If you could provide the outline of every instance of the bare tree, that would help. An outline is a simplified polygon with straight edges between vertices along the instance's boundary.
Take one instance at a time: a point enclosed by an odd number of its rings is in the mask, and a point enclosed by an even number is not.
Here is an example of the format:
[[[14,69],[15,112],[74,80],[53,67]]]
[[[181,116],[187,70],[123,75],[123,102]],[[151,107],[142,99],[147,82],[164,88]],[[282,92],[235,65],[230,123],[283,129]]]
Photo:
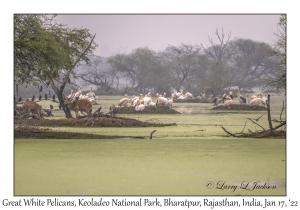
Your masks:
[[[195,76],[199,69],[199,60],[203,59],[201,55],[199,55],[200,48],[196,45],[181,44],[179,47],[173,46],[168,47],[164,53],[165,58],[167,59],[169,68],[171,68],[173,73],[173,84],[177,90],[177,91],[185,85],[187,85],[191,80],[195,78]],[[200,75],[199,73],[198,76]]]
[[[220,43],[219,44],[215,44],[212,39],[208,36],[209,41],[211,45],[211,47],[203,47],[205,46],[201,43],[200,45],[206,54],[214,60],[217,64],[221,64],[222,62],[227,60],[230,58],[230,54],[227,53],[228,48],[228,44],[231,36],[231,31],[229,34],[227,40],[225,40],[225,36],[223,28],[222,29],[222,33],[220,36],[218,29],[216,29],[215,35],[216,35]]]
[[[96,85],[99,89],[103,89],[107,92],[111,89],[116,79],[118,80],[116,72],[108,65],[106,63],[102,61],[101,57],[97,56],[93,56],[91,59],[91,63],[85,66],[84,68],[84,72],[79,74],[78,77],[87,82],[90,84]]]

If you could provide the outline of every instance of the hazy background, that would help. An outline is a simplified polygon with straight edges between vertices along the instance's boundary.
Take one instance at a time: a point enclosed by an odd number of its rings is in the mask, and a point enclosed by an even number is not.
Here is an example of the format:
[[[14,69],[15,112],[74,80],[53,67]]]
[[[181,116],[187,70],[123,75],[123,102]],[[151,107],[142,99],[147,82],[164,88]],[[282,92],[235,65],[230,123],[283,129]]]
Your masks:
[[[145,12],[143,13],[164,12],[187,12],[191,13],[202,12],[210,13],[215,12],[222,13],[226,12],[237,13],[275,13],[287,13],[288,27],[287,39],[288,47],[288,80],[288,92],[287,97],[297,95],[297,88],[292,88],[294,84],[298,84],[298,70],[297,72],[299,56],[297,52],[300,45],[299,32],[299,13],[297,5],[297,1],[290,1],[286,2],[269,0],[265,1],[258,0],[246,1],[215,1],[207,2],[200,6],[198,1],[190,2],[187,4],[176,1],[160,1],[152,0],[151,3],[140,1],[135,1],[135,7],[130,1],[120,1],[116,3],[115,1],[97,1],[97,3],[83,3],[79,1],[72,1],[71,5],[69,1],[58,1],[56,0],[46,3],[42,1],[31,0],[25,1],[16,0],[3,2],[1,6],[2,12],[1,24],[2,28],[1,39],[1,46],[5,46],[1,52],[1,56],[4,63],[2,70],[5,78],[1,84],[1,89],[7,89],[8,86],[13,93],[13,14],[18,13],[71,13],[124,13]],[[297,103],[288,103],[288,107],[287,111],[289,122],[288,127],[287,162],[288,179],[287,186],[289,199],[298,200],[296,195],[300,186],[297,180],[299,176],[299,171],[297,167],[293,167],[298,164],[298,154],[299,148],[297,120]],[[4,113],[5,119],[3,140],[1,144],[1,164],[3,167],[1,178],[1,185],[3,189],[0,197],[12,200],[17,200],[13,195],[14,160],[13,151],[13,118],[9,116],[11,112]],[[216,26],[212,26],[212,30],[210,30],[208,34],[213,37]],[[5,107],[8,111],[12,107],[10,103],[5,103]],[[283,199],[279,197],[272,197],[276,202]],[[232,28],[232,37],[240,36],[234,33]],[[96,40],[100,48],[101,44]],[[230,29],[224,28],[225,32]],[[273,24],[269,27],[276,27]],[[275,18],[276,24],[278,18]],[[284,199],[288,202],[288,198]],[[207,41],[207,38],[202,42]]]
[[[162,51],[169,45],[178,46],[182,43],[189,44],[204,44],[204,46],[210,46],[208,36],[212,38],[217,44],[217,36],[214,34],[217,28],[220,33],[223,27],[226,38],[231,31],[231,40],[234,38],[248,38],[257,41],[265,42],[269,44],[273,44],[275,39],[274,33],[277,29],[277,24],[279,21],[279,14],[266,14],[262,15],[248,14],[223,15],[217,14],[203,15],[205,14],[159,14],[130,14],[111,14],[107,15],[101,14],[59,14],[56,18],[57,22],[67,25],[72,28],[76,27],[89,29],[92,34],[96,33],[95,42],[99,45],[94,53],[100,56],[107,57],[118,53],[129,52],[133,49],[146,46],[151,49],[157,51]]]

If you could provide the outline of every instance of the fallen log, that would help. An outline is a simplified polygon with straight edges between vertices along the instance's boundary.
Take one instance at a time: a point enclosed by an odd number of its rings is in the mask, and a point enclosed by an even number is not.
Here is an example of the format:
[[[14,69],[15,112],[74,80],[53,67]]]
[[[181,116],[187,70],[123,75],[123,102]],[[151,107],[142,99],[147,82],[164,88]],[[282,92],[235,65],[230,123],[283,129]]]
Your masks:
[[[255,133],[251,131],[251,132],[248,133],[250,134],[242,133],[232,133],[227,130],[223,127],[221,127],[229,136],[238,137],[246,137],[259,138],[267,136],[271,134],[271,129],[267,130],[264,130],[259,132],[255,132]],[[273,128],[273,132],[279,128],[285,125],[286,123],[286,121],[284,121],[284,122],[277,126]]]

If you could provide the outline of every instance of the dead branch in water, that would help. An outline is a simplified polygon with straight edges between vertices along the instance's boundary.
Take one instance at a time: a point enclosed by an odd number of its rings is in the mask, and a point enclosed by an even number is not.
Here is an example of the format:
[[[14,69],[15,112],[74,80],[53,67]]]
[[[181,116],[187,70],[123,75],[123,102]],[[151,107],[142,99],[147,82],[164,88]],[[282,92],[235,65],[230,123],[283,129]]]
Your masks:
[[[231,136],[236,137],[240,137],[238,136],[237,135],[232,133],[228,131],[222,126],[221,128],[228,134]]]
[[[257,123],[261,117],[267,113],[265,113],[263,114],[259,117],[255,119],[251,118],[247,118],[247,119],[251,119],[256,121]]]
[[[249,120],[253,123],[257,125],[263,129],[264,130],[266,129],[264,128],[260,125],[252,120],[253,119],[247,118]]]
[[[221,127],[229,136],[238,137],[246,137],[259,138],[270,135],[271,134],[271,130],[269,129],[270,130],[265,130],[258,132],[253,132],[249,129],[248,128],[249,134],[241,132],[242,133],[232,133],[227,130],[223,127]],[[273,128],[273,131],[285,125],[286,123],[286,121],[277,126]]]
[[[244,125],[244,127],[242,131],[242,134],[244,130],[247,123],[247,120]]]
[[[156,133],[156,130],[153,130],[150,135],[150,139],[152,139],[152,136],[155,131]]]
[[[270,109],[270,95],[268,95],[268,104],[267,102],[268,109],[267,114],[268,112],[268,117],[269,127],[271,127],[267,130],[257,123],[259,120],[265,113],[256,119],[246,118],[256,125],[257,125],[264,130],[260,131],[258,131],[254,132],[249,129],[248,128],[248,133],[244,133],[244,131],[246,124],[247,121],[246,121],[243,129],[242,132],[238,133],[232,133],[227,130],[223,127],[221,127],[229,136],[238,137],[246,137],[259,138],[271,135],[272,136],[274,135],[274,131],[283,126],[286,125],[286,121],[282,120],[281,117],[282,113],[285,108],[284,105],[284,101],[283,103],[283,107],[281,111],[280,118],[280,120],[276,120],[271,120]],[[280,123],[279,125],[273,128],[272,123],[272,121],[275,122]]]

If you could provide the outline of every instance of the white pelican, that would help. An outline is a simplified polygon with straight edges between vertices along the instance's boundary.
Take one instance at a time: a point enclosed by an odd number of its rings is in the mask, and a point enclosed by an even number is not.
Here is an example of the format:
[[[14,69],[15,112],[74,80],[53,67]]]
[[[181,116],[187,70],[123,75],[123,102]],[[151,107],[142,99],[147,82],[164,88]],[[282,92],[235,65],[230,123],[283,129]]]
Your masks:
[[[139,99],[140,103],[143,104],[144,104],[143,95],[144,94],[140,94]]]
[[[266,105],[268,104],[268,98],[264,97],[262,98],[263,100],[263,104]]]
[[[156,106],[156,102],[155,104],[152,100],[148,105],[151,106]]]
[[[140,104],[140,101],[138,101],[135,107],[136,112],[137,111],[141,111],[145,109],[145,105],[144,104]]]
[[[91,89],[89,93],[86,94],[86,96],[90,97],[88,98],[95,97],[96,96],[94,92],[92,90],[92,86],[91,84]]]
[[[182,92],[175,92],[173,93],[177,99],[179,97],[182,95]]]
[[[89,96],[85,95],[80,95],[82,96],[78,98],[80,99],[89,99]]]
[[[238,89],[237,95],[238,99],[242,105],[242,103],[247,103],[247,98],[240,94],[240,90]]]
[[[230,96],[227,96],[225,101],[224,102],[224,106],[226,106],[230,109],[231,108],[230,105],[231,105],[235,102],[234,101]]]
[[[265,105],[265,103],[263,99],[259,97],[252,99],[249,104],[250,108],[251,107],[257,108],[255,107],[257,106],[261,103]]]
[[[255,98],[257,98],[257,95],[252,95],[250,99],[250,101]]]
[[[77,101],[82,93],[81,89],[82,91],[82,86],[80,86],[79,89],[79,91],[74,94],[75,101],[76,99]]]
[[[152,97],[150,92],[143,98],[144,104],[144,105],[149,106],[149,103],[152,102]]]
[[[134,106],[136,105],[137,101],[139,98],[140,97],[138,97],[134,95],[133,94],[131,105]]]
[[[163,97],[158,94],[157,95],[157,104],[161,106],[166,106],[168,103],[168,99]]]
[[[118,106],[127,106],[128,100],[129,100],[127,94],[125,94],[124,98],[123,98],[119,101]]]
[[[193,98],[193,95],[191,93],[187,92],[186,93],[185,95],[188,97],[186,98]]]
[[[188,98],[188,96],[186,95],[180,95],[178,98],[178,100],[184,100]]]
[[[74,97],[74,94],[72,89],[70,95],[67,96],[68,99],[69,97],[69,99]]]
[[[268,104],[268,98],[264,97],[263,97],[261,93],[260,93],[256,95],[252,95],[251,97],[251,101],[256,98],[261,98],[263,100],[263,104],[266,105]]]
[[[171,99],[168,100],[168,106],[172,107],[173,103],[173,100],[175,96],[173,93],[171,96]]]

